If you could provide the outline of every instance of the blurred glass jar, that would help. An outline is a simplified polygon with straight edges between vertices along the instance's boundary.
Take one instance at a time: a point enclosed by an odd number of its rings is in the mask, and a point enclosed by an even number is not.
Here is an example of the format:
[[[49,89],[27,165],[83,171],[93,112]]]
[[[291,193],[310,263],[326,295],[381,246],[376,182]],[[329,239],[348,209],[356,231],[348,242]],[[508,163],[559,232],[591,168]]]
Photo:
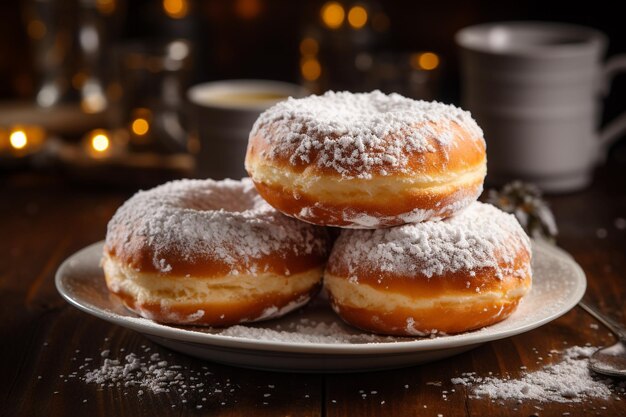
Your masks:
[[[388,38],[389,20],[378,1],[364,0],[359,2],[330,0],[311,2],[310,12],[306,15],[309,21],[305,24],[302,37],[299,44],[300,60],[300,81],[303,86],[314,93],[320,93],[330,89],[335,90],[364,91],[364,73],[354,66],[360,55],[381,49]]]
[[[416,99],[433,100],[438,97],[441,62],[439,56],[435,52],[424,51],[412,53],[387,53],[372,55],[364,53],[356,57],[355,64],[356,68],[365,74],[365,80],[366,90],[378,89],[386,93],[396,92],[404,96]]]
[[[98,113],[104,111],[108,105],[105,92],[108,79],[109,47],[118,39],[125,10],[125,0],[30,0],[23,3],[23,14],[27,32],[32,44],[33,60],[37,79],[36,103],[42,107],[51,107],[64,102],[80,101],[82,110],[86,113]]]
[[[134,42],[119,48],[115,81],[109,85],[108,96],[113,104],[111,114],[111,126],[126,131],[129,137],[129,146],[131,150],[146,150],[171,153],[186,150],[187,140],[186,123],[184,117],[184,94],[188,86],[191,67],[191,49],[188,40],[177,39],[164,41]]]

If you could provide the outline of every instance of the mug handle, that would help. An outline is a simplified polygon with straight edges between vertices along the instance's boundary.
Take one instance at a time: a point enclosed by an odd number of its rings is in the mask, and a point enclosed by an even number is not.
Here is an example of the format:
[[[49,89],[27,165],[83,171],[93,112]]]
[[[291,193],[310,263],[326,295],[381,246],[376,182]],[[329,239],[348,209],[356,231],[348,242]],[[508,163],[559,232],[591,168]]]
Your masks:
[[[599,136],[600,144],[605,153],[611,143],[620,137],[626,130],[626,112],[624,112],[601,129]],[[606,95],[610,92],[610,85],[614,77],[621,72],[626,72],[626,54],[612,56],[605,64],[603,78],[603,94]]]

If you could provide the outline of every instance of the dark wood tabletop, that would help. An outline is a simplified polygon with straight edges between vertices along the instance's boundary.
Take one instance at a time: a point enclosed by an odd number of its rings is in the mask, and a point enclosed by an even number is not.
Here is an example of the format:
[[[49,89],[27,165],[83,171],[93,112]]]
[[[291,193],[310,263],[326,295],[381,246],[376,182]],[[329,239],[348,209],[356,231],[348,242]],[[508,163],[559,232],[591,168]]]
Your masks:
[[[474,398],[462,387],[453,385],[450,380],[464,372],[476,372],[477,376],[498,375],[520,375],[522,365],[529,371],[539,369],[551,360],[547,354],[553,349],[562,350],[564,346],[605,345],[616,340],[605,328],[578,307],[553,322],[527,333],[482,345],[466,353],[425,365],[387,371],[351,374],[298,374],[266,372],[237,368],[199,360],[168,351],[137,333],[89,316],[66,303],[54,288],[54,274],[62,261],[77,250],[104,238],[107,223],[117,207],[134,192],[133,187],[120,188],[71,183],[58,176],[13,173],[0,176],[0,416],[176,416],[191,415],[236,416],[498,416],[626,415],[626,398],[595,399],[580,403],[494,402],[487,398]],[[572,254],[585,271],[588,281],[587,299],[609,314],[626,322],[626,230],[615,224],[617,218],[626,218],[626,164],[622,162],[597,172],[594,184],[582,192],[548,198],[560,229],[559,245]],[[203,369],[206,386],[237,387],[230,396],[190,393],[184,403],[175,393],[140,393],[137,387],[102,387],[79,380],[80,366],[87,357],[100,362],[103,348],[115,353],[144,351],[148,348],[188,370]]]

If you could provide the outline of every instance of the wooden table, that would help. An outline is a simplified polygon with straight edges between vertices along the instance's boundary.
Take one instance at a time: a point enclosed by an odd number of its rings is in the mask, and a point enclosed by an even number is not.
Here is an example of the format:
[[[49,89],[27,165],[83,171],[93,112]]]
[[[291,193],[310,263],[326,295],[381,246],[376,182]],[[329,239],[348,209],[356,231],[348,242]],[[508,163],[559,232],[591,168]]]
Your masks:
[[[470,398],[465,390],[450,383],[450,379],[464,372],[520,375],[522,364],[533,370],[543,366],[551,349],[562,349],[566,345],[603,345],[614,341],[614,337],[579,308],[543,327],[515,337],[485,344],[467,353],[435,363],[392,371],[333,375],[283,374],[242,369],[204,362],[175,353],[167,360],[192,368],[206,366],[211,373],[209,384],[237,386],[237,392],[223,406],[219,395],[204,400],[192,396],[186,404],[172,394],[139,394],[135,388],[102,388],[67,376],[79,371],[79,358],[92,357],[98,360],[105,345],[112,351],[137,351],[144,345],[163,355],[171,353],[138,334],[87,315],[65,303],[54,289],[53,276],[58,266],[66,257],[88,244],[103,239],[107,222],[117,207],[134,191],[72,185],[56,177],[48,178],[24,173],[3,176],[0,192],[0,416],[160,416],[177,415],[246,416],[487,416],[492,415],[549,416],[593,414],[619,416],[626,415],[626,401],[596,400],[581,404],[492,402],[488,399]],[[626,232],[614,226],[614,219],[626,216],[626,164],[620,163],[598,173],[594,186],[580,193],[550,198],[561,232],[559,243],[575,257],[587,274],[589,286],[587,298],[607,312],[626,318]],[[441,380],[441,386],[426,383]]]

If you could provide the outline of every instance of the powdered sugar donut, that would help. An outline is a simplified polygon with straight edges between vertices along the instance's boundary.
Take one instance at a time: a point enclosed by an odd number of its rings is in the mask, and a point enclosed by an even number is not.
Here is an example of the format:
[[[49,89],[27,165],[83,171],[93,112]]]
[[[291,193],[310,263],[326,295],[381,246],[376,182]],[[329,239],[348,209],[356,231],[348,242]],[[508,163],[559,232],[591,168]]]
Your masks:
[[[476,202],[456,216],[440,221],[405,225],[389,229],[369,230],[343,230],[333,249],[325,271],[324,284],[330,296],[332,306],[345,321],[363,329],[379,333],[397,335],[426,335],[436,333],[457,333],[486,326],[502,320],[510,315],[531,286],[531,253],[529,239],[513,215],[507,214],[490,205]]]
[[[109,290],[121,297],[127,307],[144,317],[168,323],[221,326],[276,317],[305,304],[319,288],[329,244],[326,230],[288,218],[275,210],[259,197],[251,181],[245,178],[241,181],[183,180],[170,182],[150,190],[137,193],[119,208],[109,223],[102,264]]]
[[[273,206],[287,215],[315,224],[353,228],[379,228],[448,217],[475,201],[481,192],[486,170],[485,144],[481,130],[467,112],[453,106],[435,102],[416,101],[396,94],[387,95],[375,90],[370,93],[329,92],[321,96],[287,100],[277,104],[262,114],[251,131],[246,160],[246,168],[261,195]]]

